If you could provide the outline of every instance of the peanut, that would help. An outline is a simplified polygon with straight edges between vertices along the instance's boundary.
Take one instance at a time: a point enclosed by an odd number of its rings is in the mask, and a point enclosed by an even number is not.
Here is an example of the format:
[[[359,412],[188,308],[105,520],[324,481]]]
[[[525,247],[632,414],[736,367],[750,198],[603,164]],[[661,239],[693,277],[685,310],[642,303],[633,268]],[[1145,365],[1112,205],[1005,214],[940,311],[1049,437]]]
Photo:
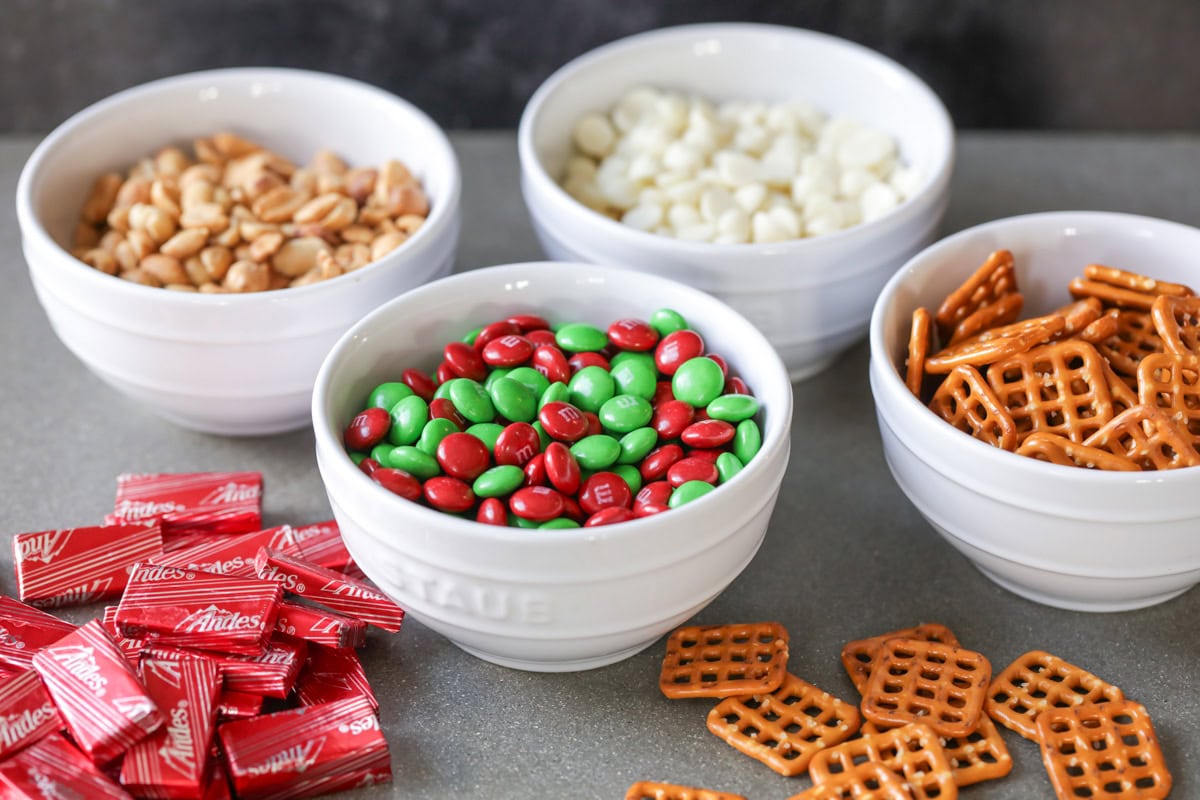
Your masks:
[[[219,132],[193,141],[194,160],[179,148],[167,146],[134,164],[124,176],[111,172],[96,178],[83,205],[72,243],[72,254],[94,269],[145,285],[205,293],[261,291],[316,283],[359,269],[402,245],[424,222],[430,206],[423,189],[404,163],[391,159],[379,167],[351,168],[334,153],[323,148],[303,167],[234,133]]]
[[[222,283],[223,287],[230,291],[239,293],[265,291],[270,283],[270,271],[266,264],[245,260],[233,262]]]
[[[181,260],[188,258],[196,254],[204,247],[208,237],[208,230],[201,228],[193,228],[179,231],[169,239],[161,244],[160,251],[165,254]]]
[[[157,288],[162,286],[161,282],[151,275],[140,269],[134,268],[133,269],[125,270],[120,273],[119,277],[124,280],[143,285]]]
[[[304,274],[316,266],[318,253],[331,251],[329,245],[322,239],[315,237],[302,237],[285,242],[272,258],[271,263],[274,269],[281,274],[293,278]]]
[[[211,246],[201,251],[199,259],[210,281],[215,282],[222,281],[233,262],[233,253],[229,248],[221,246]]]
[[[173,236],[177,229],[176,221],[171,215],[157,206],[144,203],[138,203],[131,207],[129,213],[129,226],[132,231],[143,231],[156,243],[160,244]]]
[[[254,239],[249,246],[249,254],[251,259],[255,261],[265,261],[276,253],[284,243],[283,233],[277,231],[265,233]]]
[[[165,147],[155,155],[155,171],[162,176],[179,176],[188,168],[189,162],[187,157],[181,149],[173,147]]]
[[[72,246],[78,248],[90,249],[98,246],[101,236],[100,232],[94,225],[84,221],[80,221],[77,225],[72,238]]]
[[[139,268],[143,271],[150,274],[164,284],[190,284],[190,280],[186,271],[178,259],[159,253],[155,253],[145,256],[139,263]]]
[[[81,259],[86,263],[102,272],[111,275],[117,274],[118,268],[117,264],[112,254],[105,250],[97,248],[86,251]]]
[[[273,222],[277,223],[289,220],[298,209],[309,199],[308,195],[299,192],[289,186],[282,185],[269,190],[254,201],[251,207],[256,217],[265,222]]]
[[[385,233],[374,240],[371,245],[371,261],[377,260],[398,247],[408,238],[407,235],[398,231]]]
[[[103,222],[112,210],[114,206],[123,181],[120,175],[116,173],[107,173],[97,178],[83,207],[82,216],[84,222],[94,224]]]

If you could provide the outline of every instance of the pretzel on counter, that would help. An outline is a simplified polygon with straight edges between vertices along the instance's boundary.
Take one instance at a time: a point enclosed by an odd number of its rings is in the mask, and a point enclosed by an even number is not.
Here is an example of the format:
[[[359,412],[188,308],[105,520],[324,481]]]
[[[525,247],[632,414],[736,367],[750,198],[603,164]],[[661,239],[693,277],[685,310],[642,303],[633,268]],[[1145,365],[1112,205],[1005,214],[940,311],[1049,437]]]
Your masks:
[[[769,693],[780,687],[786,675],[788,652],[788,635],[783,626],[773,622],[715,626],[688,626],[679,628],[669,636],[659,682],[662,693],[670,699],[700,697],[727,697]]]
[[[877,725],[888,726],[923,723],[942,736],[965,736],[977,729],[992,676],[991,664],[983,655],[977,652],[936,642],[900,638],[887,640],[880,649],[877,664],[871,675],[861,703],[863,715]]]
[[[791,776],[803,773],[816,752],[849,739],[859,729],[860,717],[855,707],[788,673],[781,687],[769,694],[726,698],[709,712],[706,723],[710,731],[739,751],[762,762],[781,775]]]
[[[916,639],[944,643],[955,647],[959,646],[958,640],[950,629],[940,623],[926,623],[914,627],[904,628],[873,637],[848,642],[841,651],[841,661],[851,680],[860,694],[864,694],[880,650],[887,640],[895,638]]]
[[[1124,699],[1123,691],[1087,671],[1045,651],[1030,651],[1020,656],[995,677],[988,689],[985,710],[991,718],[1030,740],[1037,740],[1035,720],[1041,712],[1057,706],[1118,701]]]
[[[1036,727],[1044,764],[1059,800],[1073,800],[1080,797],[1107,798],[1114,800],[1160,800],[1169,794],[1172,784],[1171,774],[1167,769],[1148,714],[1143,706],[1128,700],[1118,700],[1106,703],[1047,709],[1037,717]]]

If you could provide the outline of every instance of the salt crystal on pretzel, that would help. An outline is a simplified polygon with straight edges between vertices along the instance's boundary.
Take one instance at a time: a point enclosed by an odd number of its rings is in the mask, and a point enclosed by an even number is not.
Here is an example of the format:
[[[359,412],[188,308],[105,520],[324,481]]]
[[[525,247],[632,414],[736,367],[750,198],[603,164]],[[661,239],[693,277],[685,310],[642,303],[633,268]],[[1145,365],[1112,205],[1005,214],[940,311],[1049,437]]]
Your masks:
[[[390,758],[378,721],[368,700],[360,696],[315,706],[307,706],[221,725],[219,734],[236,794],[240,797],[270,798],[307,797],[360,785],[365,781],[378,782],[391,779]]]
[[[0,760],[50,734],[63,729],[66,725],[36,671],[31,669],[8,678],[0,682]]]
[[[399,631],[406,613],[383,593],[354,578],[263,547],[256,559],[257,574],[262,578],[278,582],[287,592],[297,595],[390,632]]]
[[[261,652],[266,639],[274,629],[281,592],[277,584],[259,579],[230,577],[194,570],[140,563],[135,568],[119,604],[115,620],[118,630],[126,637],[153,639],[156,643],[250,655]]]
[[[22,601],[44,608],[83,605],[119,596],[124,589],[133,564],[159,555],[162,551],[162,529],[156,524],[137,523],[50,530],[17,534],[13,539],[14,562],[19,596]]]
[[[0,763],[0,794],[5,800],[25,798],[108,800],[132,800],[132,796],[102,773],[82,754],[61,735],[54,733]]]
[[[34,665],[55,702],[74,739],[96,764],[103,764],[115,758],[159,727],[164,719],[123,655],[98,620],[92,620],[56,643],[38,652],[34,657]]]
[[[217,652],[188,650],[174,647],[148,645],[143,654],[147,658],[176,659],[191,656],[202,656],[210,659],[221,669],[224,689],[275,698],[286,698],[291,692],[304,665],[307,646],[302,640],[272,639],[267,642],[263,653],[253,656],[229,655]]]
[[[221,683],[219,667],[210,660],[199,656],[174,660],[148,658],[141,663],[141,674],[148,693],[157,705],[166,720],[161,728],[133,747],[126,755],[121,767],[120,782],[140,797],[190,798],[198,796],[208,776],[209,756],[215,730],[215,706]]]
[[[105,518],[108,523],[147,521],[161,521],[165,539],[196,533],[232,534],[255,531],[261,529],[262,475],[257,472],[210,472],[171,474],[122,474],[117,478],[118,485],[114,510]]]
[[[308,649],[306,663],[296,683],[296,697],[302,705],[315,705],[361,695],[366,696],[374,709],[378,711],[378,704],[356,652],[352,650],[341,650],[312,644]]]
[[[366,622],[326,610],[287,601],[279,603],[279,612],[275,632],[334,648],[357,648],[366,644]]]
[[[0,594],[0,664],[19,671],[31,668],[33,663],[33,655],[42,648],[56,642],[68,634],[76,630],[76,626],[13,598]]]
[[[216,536],[201,535],[202,541],[185,548],[179,548],[151,560],[156,564],[206,572],[234,577],[256,578],[254,559],[259,549],[264,546],[286,553],[299,555],[300,551],[296,541],[296,530],[290,526],[285,525],[244,534]]]

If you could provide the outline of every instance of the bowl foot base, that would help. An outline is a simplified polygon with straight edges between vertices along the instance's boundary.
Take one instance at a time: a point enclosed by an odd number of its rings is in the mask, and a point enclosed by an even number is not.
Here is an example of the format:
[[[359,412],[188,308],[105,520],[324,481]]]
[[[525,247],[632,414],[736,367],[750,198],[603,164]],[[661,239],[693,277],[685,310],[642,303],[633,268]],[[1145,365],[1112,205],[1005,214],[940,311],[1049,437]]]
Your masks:
[[[650,646],[661,637],[656,636],[648,640],[614,653],[580,659],[564,660],[532,660],[511,658],[468,646],[458,642],[452,642],[461,649],[483,660],[512,669],[537,672],[572,672],[593,669],[613,664],[630,657]]]
[[[1148,607],[1168,601],[1183,594],[1192,588],[1190,585],[1163,593],[1115,600],[1108,599],[1091,601],[1063,597],[1038,591],[1013,582],[986,568],[972,562],[977,569],[995,583],[1013,593],[1035,602],[1061,609],[1097,613],[1116,612],[1134,610]]]

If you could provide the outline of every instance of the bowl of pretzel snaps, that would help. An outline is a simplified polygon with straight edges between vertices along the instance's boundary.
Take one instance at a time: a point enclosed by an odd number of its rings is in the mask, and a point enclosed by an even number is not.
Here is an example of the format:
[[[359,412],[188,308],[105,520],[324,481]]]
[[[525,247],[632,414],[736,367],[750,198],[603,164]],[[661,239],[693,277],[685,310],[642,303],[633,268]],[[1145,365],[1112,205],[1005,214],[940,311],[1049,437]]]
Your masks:
[[[870,379],[886,461],[898,485],[929,523],[989,578],[1017,594],[1048,605],[1076,610],[1115,611],[1150,606],[1181,594],[1200,581],[1200,359],[1200,267],[1195,260],[1200,230],[1174,222],[1118,213],[1071,211],[1027,215],[988,222],[948,237],[916,255],[887,283],[874,308],[870,332]]]

